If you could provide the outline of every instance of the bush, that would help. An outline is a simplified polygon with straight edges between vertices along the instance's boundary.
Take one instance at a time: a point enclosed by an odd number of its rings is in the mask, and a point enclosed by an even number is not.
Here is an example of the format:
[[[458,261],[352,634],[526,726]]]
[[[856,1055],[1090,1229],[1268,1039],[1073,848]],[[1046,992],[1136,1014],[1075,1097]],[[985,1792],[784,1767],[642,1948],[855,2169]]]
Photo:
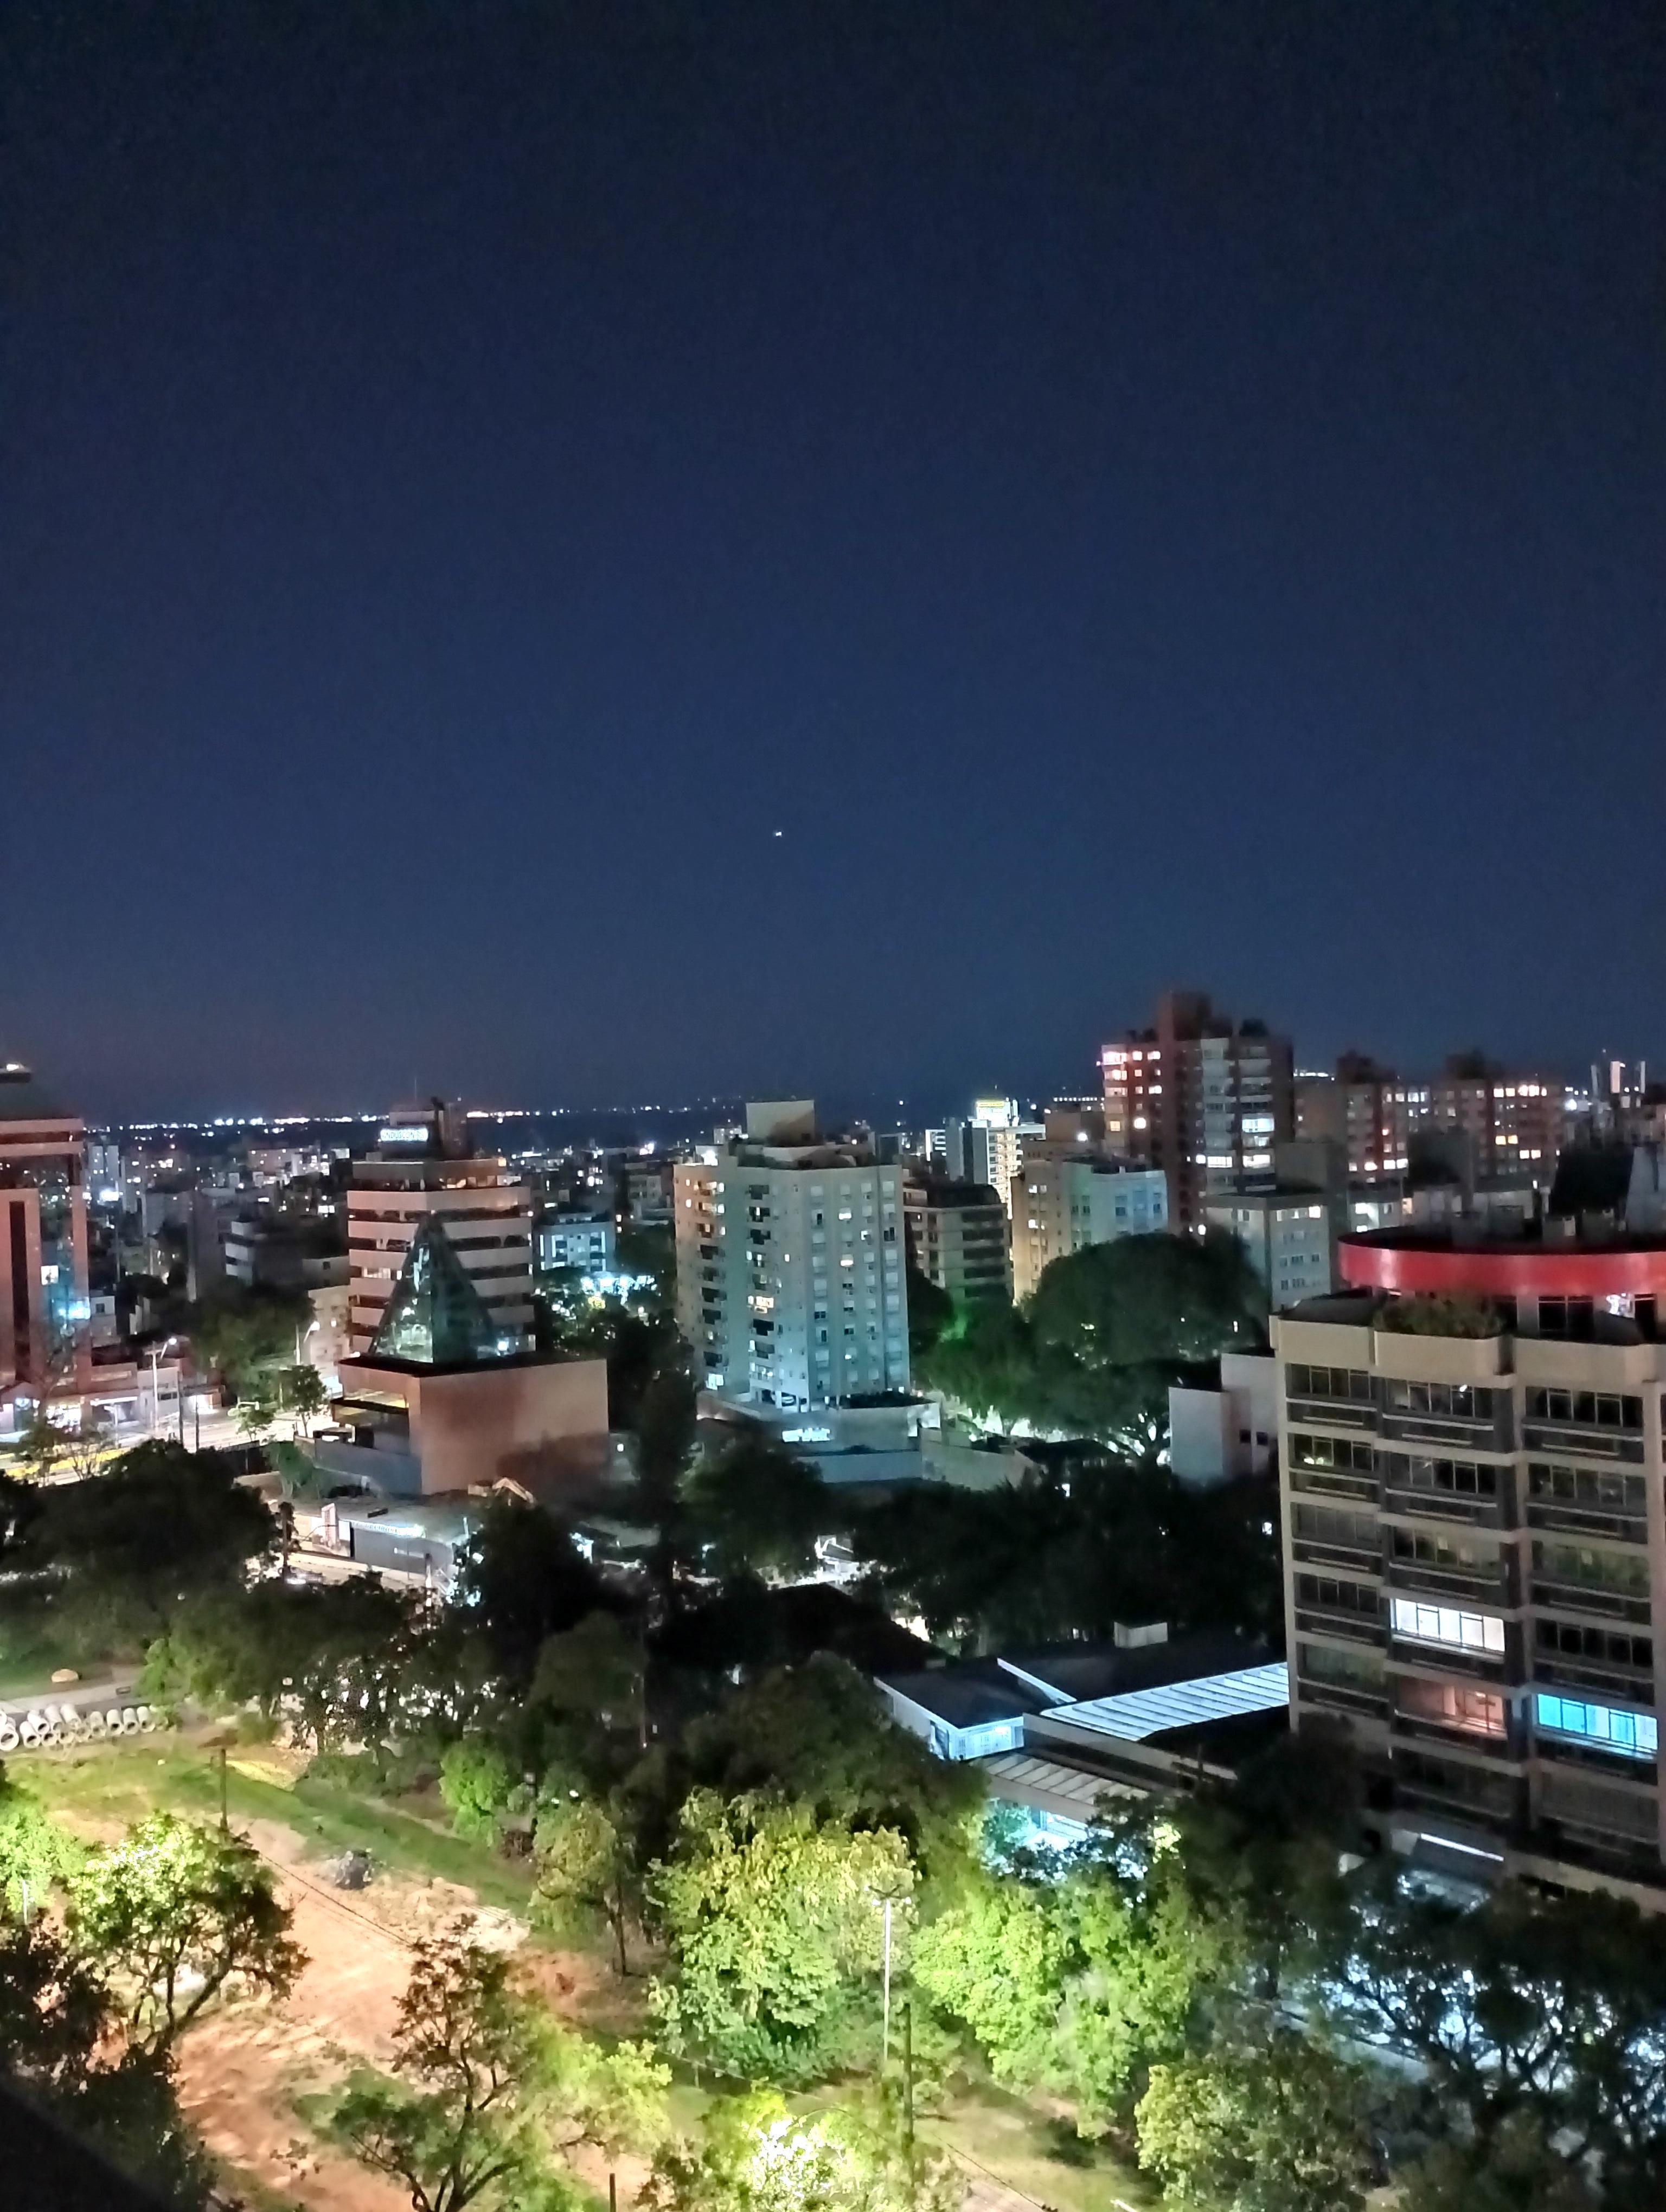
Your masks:
[[[1468,1297],[1420,1295],[1391,1299],[1377,1316],[1375,1326],[1384,1332],[1413,1335],[1477,1340],[1493,1338],[1502,1334],[1502,1324],[1495,1312],[1479,1300]]]
[[[496,1747],[477,1736],[462,1738],[447,1747],[441,1761],[440,1790],[459,1833],[477,1842],[495,1843],[499,1839],[501,1817],[508,1810],[515,1784],[507,1758]]]

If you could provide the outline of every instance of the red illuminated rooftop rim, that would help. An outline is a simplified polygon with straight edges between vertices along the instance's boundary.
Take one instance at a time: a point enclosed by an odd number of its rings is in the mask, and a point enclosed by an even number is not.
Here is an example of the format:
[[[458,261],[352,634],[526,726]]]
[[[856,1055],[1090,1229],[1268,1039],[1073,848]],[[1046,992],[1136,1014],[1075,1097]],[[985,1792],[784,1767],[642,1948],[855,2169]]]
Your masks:
[[[1344,1237],[1339,1243],[1339,1273],[1347,1286],[1393,1294],[1504,1298],[1537,1297],[1602,1299],[1611,1296],[1666,1297],[1666,1242],[1631,1239],[1603,1245],[1549,1243],[1531,1239],[1462,1244],[1435,1237],[1408,1237],[1391,1232],[1382,1236]]]

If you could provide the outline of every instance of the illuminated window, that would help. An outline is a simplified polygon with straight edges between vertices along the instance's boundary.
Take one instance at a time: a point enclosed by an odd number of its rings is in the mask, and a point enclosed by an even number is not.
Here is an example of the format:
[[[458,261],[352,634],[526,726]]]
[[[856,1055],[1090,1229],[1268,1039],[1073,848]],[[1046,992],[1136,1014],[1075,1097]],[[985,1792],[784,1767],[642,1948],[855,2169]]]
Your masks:
[[[1449,1647],[1502,1655],[1505,1648],[1504,1622],[1496,1617],[1397,1597],[1391,1601],[1392,1632],[1401,1638]]]
[[[1653,1760],[1657,1752],[1657,1719],[1652,1715],[1629,1712],[1596,1704],[1576,1700],[1546,1692],[1535,1693],[1535,1723],[1540,1731],[1579,1739],[1621,1756],[1639,1759]]]

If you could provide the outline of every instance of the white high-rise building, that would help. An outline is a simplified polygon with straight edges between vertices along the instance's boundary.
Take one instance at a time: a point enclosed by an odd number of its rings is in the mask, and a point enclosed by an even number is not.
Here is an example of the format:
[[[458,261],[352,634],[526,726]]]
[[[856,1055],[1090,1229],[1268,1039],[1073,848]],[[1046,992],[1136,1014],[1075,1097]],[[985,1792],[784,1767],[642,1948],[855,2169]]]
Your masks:
[[[793,1409],[818,1407],[909,1389],[901,1168],[877,1164],[864,1146],[814,1138],[812,1104],[800,1101],[748,1105],[746,1133],[727,1138],[674,1170],[679,1318],[704,1386],[738,1403]]]

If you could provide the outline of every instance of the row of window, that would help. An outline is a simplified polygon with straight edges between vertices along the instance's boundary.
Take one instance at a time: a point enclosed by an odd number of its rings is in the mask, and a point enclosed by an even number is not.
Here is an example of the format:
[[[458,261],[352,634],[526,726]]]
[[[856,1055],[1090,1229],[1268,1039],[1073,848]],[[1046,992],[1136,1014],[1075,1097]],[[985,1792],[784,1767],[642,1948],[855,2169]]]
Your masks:
[[[1535,1644],[1542,1653],[1651,1671],[1653,1664],[1652,1640],[1650,1637],[1634,1636],[1595,1625],[1540,1618],[1535,1623]]]
[[[1383,1384],[1384,1408],[1397,1413],[1473,1421],[1492,1421],[1499,1405],[1508,1407],[1509,1392],[1462,1383],[1411,1381],[1389,1377]]]
[[[1500,1469],[1494,1465],[1399,1453],[1378,1454],[1378,1465],[1386,1485],[1419,1492],[1480,1499],[1494,1498],[1499,1493]]]
[[[1502,1619],[1456,1607],[1438,1605],[1421,1600],[1397,1597],[1390,1601],[1390,1620],[1394,1634],[1406,1639],[1491,1656],[1501,1656],[1505,1649],[1505,1626]]]
[[[1643,1427],[1642,1398],[1635,1395],[1534,1388],[1526,1392],[1527,1419],[1639,1432]]]
[[[1541,1731],[1581,1740],[1628,1758],[1653,1762],[1658,1751],[1658,1726],[1655,1716],[1627,1711],[1545,1692],[1536,1692],[1534,1699],[1535,1727]]]
[[[1534,1462],[1528,1468],[1529,1494],[1531,1498],[1573,1504],[1595,1510],[1647,1516],[1647,1481],[1643,1475]]]
[[[1498,1577],[1502,1561],[1498,1547],[1466,1540],[1448,1530],[1413,1530],[1396,1526],[1390,1528],[1390,1556],[1395,1559],[1419,1564],[1444,1571]]]
[[[1535,1575],[1554,1582],[1614,1593],[1629,1597],[1647,1599],[1651,1579],[1647,1558],[1634,1553],[1618,1553],[1569,1544],[1547,1542],[1535,1540],[1532,1546],[1532,1564]]]

